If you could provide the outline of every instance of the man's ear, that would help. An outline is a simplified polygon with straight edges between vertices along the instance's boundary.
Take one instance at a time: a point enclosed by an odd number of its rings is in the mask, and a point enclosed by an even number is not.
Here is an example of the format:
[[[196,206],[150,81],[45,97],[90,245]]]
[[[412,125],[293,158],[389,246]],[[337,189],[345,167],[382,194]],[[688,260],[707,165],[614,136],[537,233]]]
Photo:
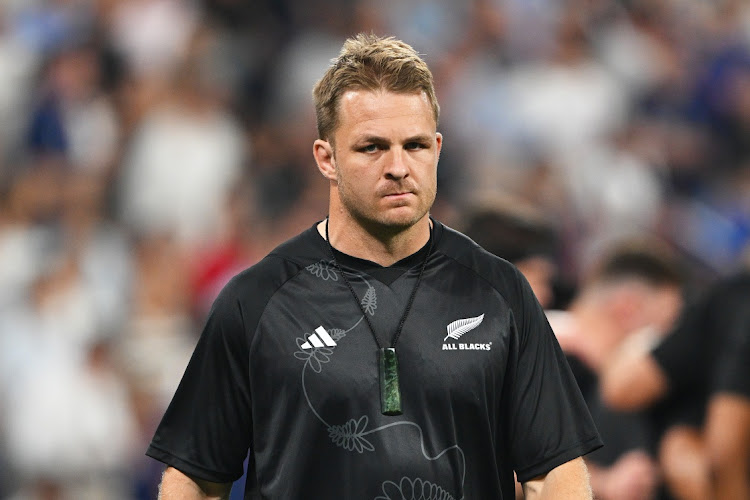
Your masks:
[[[436,139],[437,157],[438,161],[439,161],[441,150],[442,150],[443,138],[442,134],[438,131],[436,134]]]
[[[337,177],[335,163],[333,147],[329,142],[321,139],[314,140],[313,150],[313,154],[319,170],[326,179],[335,181]]]

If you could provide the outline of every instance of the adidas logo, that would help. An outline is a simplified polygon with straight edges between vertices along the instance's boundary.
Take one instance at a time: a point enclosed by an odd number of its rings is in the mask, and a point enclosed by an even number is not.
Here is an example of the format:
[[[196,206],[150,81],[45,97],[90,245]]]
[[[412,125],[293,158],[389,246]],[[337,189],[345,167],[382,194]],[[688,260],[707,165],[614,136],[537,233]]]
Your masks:
[[[337,345],[336,343],[322,326],[320,326],[314,331],[317,332],[312,334],[308,337],[308,341],[301,345],[302,349],[307,349],[318,348],[326,346],[330,347],[334,347]]]

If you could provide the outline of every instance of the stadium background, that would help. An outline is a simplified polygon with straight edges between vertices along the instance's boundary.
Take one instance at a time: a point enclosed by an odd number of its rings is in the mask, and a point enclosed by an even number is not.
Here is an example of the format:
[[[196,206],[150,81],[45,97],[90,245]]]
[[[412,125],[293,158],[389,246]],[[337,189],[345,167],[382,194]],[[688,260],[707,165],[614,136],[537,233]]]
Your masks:
[[[0,5],[0,498],[153,499],[161,466],[142,454],[185,365],[212,300],[227,279],[282,241],[326,215],[327,189],[310,156],[315,131],[310,89],[347,36],[362,30],[394,35],[412,44],[426,59],[435,73],[444,143],[435,216],[459,228],[466,209],[479,200],[501,196],[536,207],[560,231],[560,278],[572,287],[608,243],[625,235],[653,235],[673,247],[689,264],[690,281],[696,289],[736,269],[750,238],[750,4],[739,0],[305,0],[1,0]]]

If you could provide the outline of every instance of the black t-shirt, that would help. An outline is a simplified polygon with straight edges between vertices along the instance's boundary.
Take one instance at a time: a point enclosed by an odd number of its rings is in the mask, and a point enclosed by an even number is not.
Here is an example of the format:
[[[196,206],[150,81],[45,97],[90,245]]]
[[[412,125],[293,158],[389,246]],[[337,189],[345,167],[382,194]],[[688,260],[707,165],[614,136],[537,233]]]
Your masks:
[[[722,391],[739,392],[750,396],[750,377],[748,377],[750,332],[750,273],[743,273],[721,281],[695,303],[687,307],[676,327],[653,351],[652,355],[668,378],[670,391],[667,404],[661,406],[662,412],[670,414],[667,423],[679,422],[698,426],[702,425],[708,400],[712,394]]]
[[[216,300],[190,364],[148,450],[147,454],[191,475],[218,483],[239,479],[244,458],[250,451],[246,499],[254,492],[266,499],[391,499],[395,498],[456,499],[513,499],[514,493],[513,469],[523,482],[602,445],[573,377],[542,310],[525,280],[513,266],[485,251],[464,236],[434,221],[434,243],[414,302],[397,343],[403,414],[389,417],[381,414],[377,346],[361,311],[332,261],[327,244],[313,226],[231,280]],[[390,345],[425,253],[418,253],[387,270],[358,259],[342,258],[340,262],[383,344]]]

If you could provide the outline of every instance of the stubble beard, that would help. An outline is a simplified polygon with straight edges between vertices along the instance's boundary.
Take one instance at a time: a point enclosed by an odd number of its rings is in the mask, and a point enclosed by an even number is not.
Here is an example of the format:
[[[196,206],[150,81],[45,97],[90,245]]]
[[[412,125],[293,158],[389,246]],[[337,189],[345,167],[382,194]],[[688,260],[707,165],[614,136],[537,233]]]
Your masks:
[[[404,232],[419,222],[429,211],[435,199],[436,191],[434,187],[428,191],[421,189],[418,196],[419,204],[414,208],[411,216],[406,215],[400,216],[391,216],[387,213],[379,212],[376,207],[370,209],[355,197],[351,193],[338,168],[336,174],[338,197],[342,207],[352,219],[356,221],[359,225],[372,234],[379,234],[392,236]],[[422,198],[426,194],[428,198]]]

